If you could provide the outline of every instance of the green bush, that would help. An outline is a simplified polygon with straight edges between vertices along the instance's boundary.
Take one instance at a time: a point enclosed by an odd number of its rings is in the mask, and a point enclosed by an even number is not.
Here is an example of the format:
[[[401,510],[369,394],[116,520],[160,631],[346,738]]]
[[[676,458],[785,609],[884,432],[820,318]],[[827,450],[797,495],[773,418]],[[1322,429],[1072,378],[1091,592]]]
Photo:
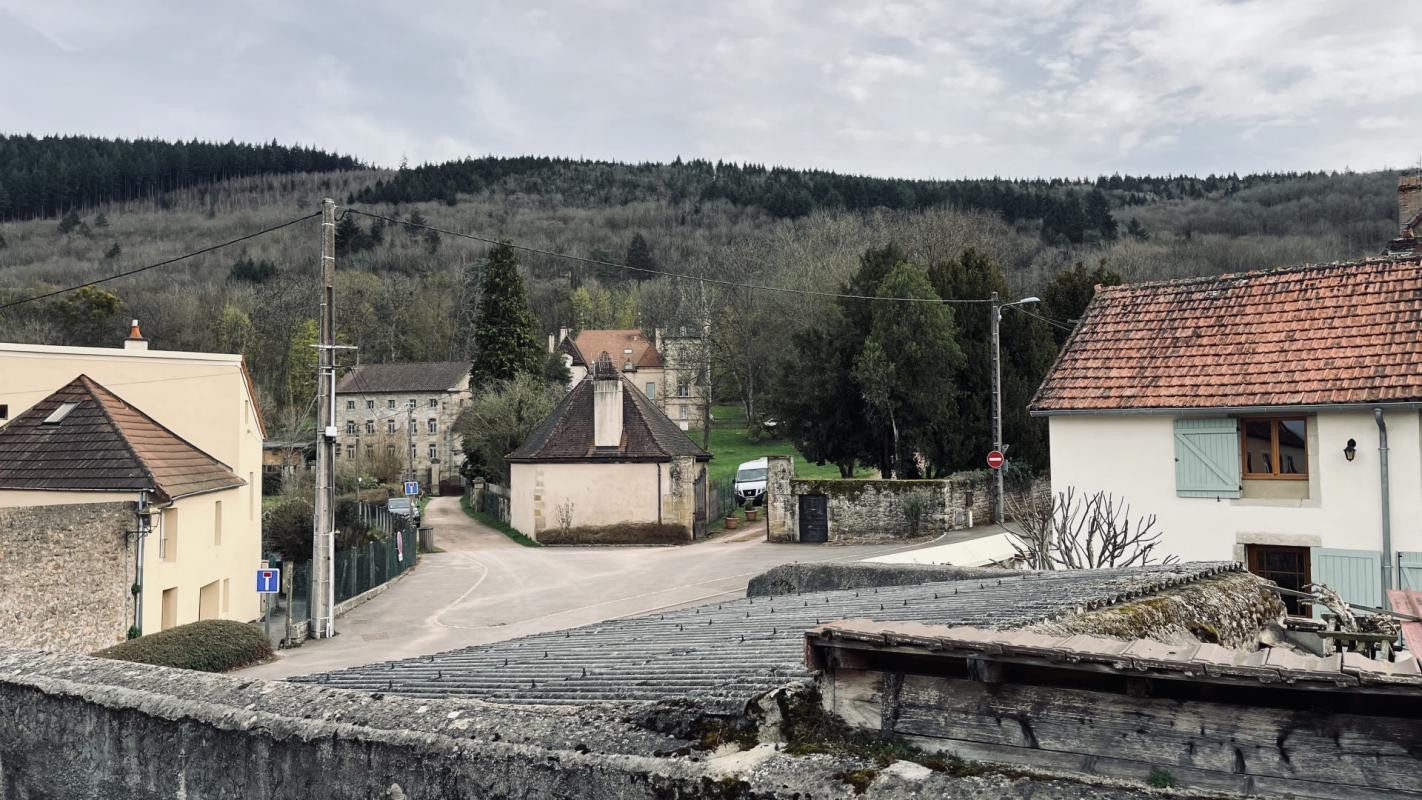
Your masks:
[[[610,526],[575,526],[565,529],[552,527],[539,533],[539,543],[545,545],[682,544],[690,543],[692,539],[690,531],[684,526],[670,524],[648,523],[630,523]]]
[[[272,648],[265,634],[256,626],[228,620],[203,620],[134,639],[96,652],[95,656],[104,658],[207,672],[225,672],[262,661],[272,655]]]

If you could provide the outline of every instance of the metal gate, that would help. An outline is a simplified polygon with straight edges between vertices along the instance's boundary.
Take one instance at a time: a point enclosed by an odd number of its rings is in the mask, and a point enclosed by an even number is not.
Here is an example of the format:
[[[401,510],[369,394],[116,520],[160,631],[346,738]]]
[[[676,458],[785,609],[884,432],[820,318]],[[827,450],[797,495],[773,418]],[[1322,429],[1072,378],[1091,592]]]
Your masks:
[[[828,541],[828,527],[827,496],[822,494],[808,494],[799,496],[799,541],[803,543],[823,543]]]
[[[707,471],[703,465],[699,470],[694,485],[694,510],[693,533],[694,539],[703,539],[707,533]]]

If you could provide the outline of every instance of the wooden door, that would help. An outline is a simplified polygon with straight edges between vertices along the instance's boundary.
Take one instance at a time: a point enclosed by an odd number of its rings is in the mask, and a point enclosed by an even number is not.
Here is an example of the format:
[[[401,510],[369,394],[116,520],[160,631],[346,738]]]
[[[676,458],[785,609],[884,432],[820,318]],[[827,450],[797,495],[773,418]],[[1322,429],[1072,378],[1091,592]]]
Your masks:
[[[827,496],[822,494],[812,494],[799,496],[799,541],[805,543],[823,543],[828,541],[828,527]]]

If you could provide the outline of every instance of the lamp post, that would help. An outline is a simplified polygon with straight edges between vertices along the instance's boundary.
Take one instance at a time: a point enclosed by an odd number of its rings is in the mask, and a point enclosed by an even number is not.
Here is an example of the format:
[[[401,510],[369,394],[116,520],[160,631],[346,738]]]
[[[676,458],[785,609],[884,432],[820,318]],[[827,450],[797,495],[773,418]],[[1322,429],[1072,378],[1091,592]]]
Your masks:
[[[1005,454],[1006,448],[1002,440],[1001,374],[1000,365],[1000,325],[1002,308],[1037,303],[1041,300],[1034,296],[1023,298],[1010,303],[1002,303],[997,292],[991,294],[991,366],[992,438],[994,450]],[[994,522],[1000,524],[1005,521],[1004,508],[1004,488],[1003,471],[1006,467],[1005,461],[1002,466],[994,470]]]

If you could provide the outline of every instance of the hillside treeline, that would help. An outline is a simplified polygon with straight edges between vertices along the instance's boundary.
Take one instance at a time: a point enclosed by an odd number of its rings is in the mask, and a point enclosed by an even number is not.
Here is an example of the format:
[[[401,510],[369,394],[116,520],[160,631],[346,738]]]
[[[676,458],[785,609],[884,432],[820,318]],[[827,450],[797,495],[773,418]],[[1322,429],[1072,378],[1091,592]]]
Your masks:
[[[54,216],[111,202],[123,202],[244,176],[359,169],[363,166],[353,158],[299,146],[285,146],[274,142],[259,145],[192,141],[171,142],[149,139],[126,140],[81,136],[0,135],[0,220]]]

